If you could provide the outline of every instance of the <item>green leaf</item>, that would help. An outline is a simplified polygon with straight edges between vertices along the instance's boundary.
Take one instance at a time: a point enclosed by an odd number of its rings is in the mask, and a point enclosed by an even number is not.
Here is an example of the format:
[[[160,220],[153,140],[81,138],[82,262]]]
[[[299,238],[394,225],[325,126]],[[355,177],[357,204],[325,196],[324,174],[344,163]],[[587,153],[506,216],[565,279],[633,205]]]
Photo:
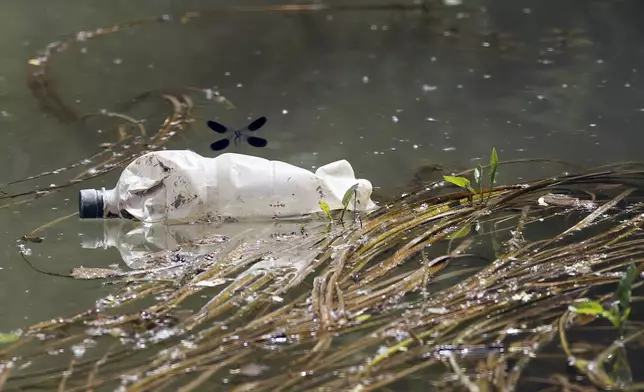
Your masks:
[[[444,180],[457,186],[463,188],[467,189],[471,189],[471,185],[469,180],[468,179],[464,177],[448,176],[443,176]]]
[[[355,319],[357,322],[361,323],[371,318],[371,315],[369,314],[360,314],[362,315],[358,315]]]
[[[490,159],[490,187],[493,187],[496,180],[496,174],[499,162],[497,152],[495,148],[493,147]]]
[[[482,179],[484,171],[482,164],[478,164],[478,173],[476,169],[475,172],[475,178],[478,185],[478,194],[482,196],[483,194],[483,186]]]
[[[345,209],[347,208],[349,203],[354,196],[357,189],[359,185],[360,184],[356,183],[347,190],[344,195],[342,199],[342,202]]]
[[[600,302],[594,301],[587,301],[585,302],[572,304],[569,308],[569,310],[575,313],[580,314],[588,315],[601,316],[606,313],[603,307]]]
[[[331,211],[329,205],[325,201],[321,200],[319,201],[319,205],[322,210],[329,219],[330,220],[332,220],[333,219],[331,213]]]
[[[618,285],[617,294],[622,312],[624,312],[628,309],[630,309],[632,284],[637,277],[638,273],[637,269],[634,264],[631,263],[625,275],[623,276]]]
[[[495,147],[493,147],[490,159],[490,165],[491,169],[496,169],[498,166],[498,156]]]
[[[356,183],[347,190],[343,196],[342,201],[343,205],[343,209],[341,213],[340,220],[342,222],[346,211],[350,202],[354,197],[356,192],[359,185],[359,184]]]
[[[0,333],[0,344],[7,344],[12,343],[18,340],[19,340],[20,336],[18,334],[12,333]]]
[[[462,227],[457,231],[454,232],[447,236],[448,239],[456,239],[464,237],[468,235],[471,231],[472,225],[470,224],[466,224],[466,225]]]

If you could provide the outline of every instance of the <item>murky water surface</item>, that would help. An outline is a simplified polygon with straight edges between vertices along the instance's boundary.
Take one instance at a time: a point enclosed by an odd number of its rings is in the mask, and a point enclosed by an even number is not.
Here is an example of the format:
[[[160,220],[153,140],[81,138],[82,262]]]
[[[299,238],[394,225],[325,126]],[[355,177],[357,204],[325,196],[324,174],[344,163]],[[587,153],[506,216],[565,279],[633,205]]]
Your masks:
[[[269,118],[261,133],[270,143],[262,150],[243,145],[229,150],[284,161],[312,169],[336,159],[349,159],[359,177],[368,178],[383,194],[393,194],[412,182],[416,168],[427,164],[466,169],[485,159],[494,145],[503,159],[548,158],[565,160],[581,166],[640,159],[644,118],[643,60],[644,25],[640,24],[644,5],[641,1],[463,1],[464,5],[450,7],[430,0],[428,10],[325,11],[310,13],[249,12],[217,14],[181,21],[184,12],[205,10],[216,5],[205,1],[145,1],[27,0],[0,3],[0,142],[5,151],[0,156],[0,184],[76,163],[100,151],[100,143],[112,142],[119,136],[105,119],[81,122],[61,117],[61,113],[86,114],[109,110],[144,120],[152,130],[169,114],[169,104],[159,99],[133,99],[147,91],[187,92],[194,101],[196,119],[191,129],[173,136],[165,147],[191,150],[214,157],[208,145],[218,137],[204,125],[208,118],[239,126],[260,115]],[[118,176],[117,171],[18,206],[0,208],[0,330],[9,330],[88,307],[107,289],[95,281],[83,282],[37,273],[17,252],[15,240],[43,224],[76,211],[79,188],[112,187]],[[80,243],[103,230],[99,222],[81,222],[75,216],[45,231],[45,245],[33,244],[31,261],[41,270],[64,273],[77,266],[103,267],[121,260],[117,249],[100,250],[83,248]],[[161,14],[169,21],[144,25],[75,44],[51,57],[48,78],[64,108],[47,106],[29,78],[34,69],[29,63],[49,44],[76,33]],[[501,183],[534,176],[541,164],[529,170],[501,172]],[[54,176],[38,183],[44,188],[70,178]]]

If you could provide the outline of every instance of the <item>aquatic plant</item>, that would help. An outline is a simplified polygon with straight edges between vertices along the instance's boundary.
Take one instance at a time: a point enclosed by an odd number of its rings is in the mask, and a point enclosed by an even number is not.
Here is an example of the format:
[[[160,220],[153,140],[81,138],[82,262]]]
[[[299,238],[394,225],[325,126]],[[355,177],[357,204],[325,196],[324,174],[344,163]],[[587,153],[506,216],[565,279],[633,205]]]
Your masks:
[[[481,202],[488,202],[491,195],[488,191],[487,200],[483,192],[483,184],[482,177],[484,172],[484,168],[482,165],[478,165],[478,167],[473,170],[475,182],[478,188],[478,192],[473,188],[470,181],[466,177],[460,176],[443,176],[444,180],[452,184],[470,191],[473,197],[479,196]],[[496,181],[497,170],[499,162],[496,148],[493,148],[490,158],[489,170],[489,190],[493,187]]]
[[[443,182],[432,184],[395,200],[363,218],[362,225],[337,225],[326,231],[312,229],[301,235],[246,242],[241,238],[230,238],[224,248],[203,257],[179,251],[149,255],[163,266],[129,273],[75,269],[73,277],[106,279],[115,290],[86,312],[26,327],[0,346],[5,390],[45,388],[71,391],[121,386],[126,390],[193,390],[201,386],[218,389],[233,385],[235,390],[371,390],[421,387],[511,390],[520,390],[530,384],[563,386],[591,383],[604,388],[641,388],[642,384],[628,376],[625,356],[616,366],[614,359],[619,346],[641,351],[641,327],[636,319],[622,325],[623,335],[615,342],[583,344],[576,334],[593,328],[584,317],[570,308],[596,293],[604,304],[602,288],[616,285],[622,311],[641,298],[627,293],[640,286],[631,267],[624,280],[622,271],[644,261],[643,245],[644,204],[641,199],[644,170],[629,165],[609,167],[522,184],[493,187],[487,203],[469,203],[469,191],[450,192]],[[572,363],[584,379],[558,372],[537,379],[521,377],[527,368],[546,357],[565,366]],[[293,262],[277,268],[253,268],[266,260],[277,260],[287,252]],[[537,200],[551,194],[567,194],[567,204],[551,196],[545,206]],[[56,364],[47,366],[49,354],[56,352]],[[591,200],[593,204],[571,203],[569,199]],[[465,229],[476,221],[479,229]],[[557,339],[561,345],[560,351],[552,344]]]
[[[578,314],[597,316],[601,316],[607,319],[617,328],[621,328],[623,324],[629,317],[631,310],[631,295],[632,285],[639,272],[635,265],[631,264],[620,281],[615,294],[616,300],[609,304],[604,306],[600,301],[586,300],[582,302],[572,304],[569,309]]]

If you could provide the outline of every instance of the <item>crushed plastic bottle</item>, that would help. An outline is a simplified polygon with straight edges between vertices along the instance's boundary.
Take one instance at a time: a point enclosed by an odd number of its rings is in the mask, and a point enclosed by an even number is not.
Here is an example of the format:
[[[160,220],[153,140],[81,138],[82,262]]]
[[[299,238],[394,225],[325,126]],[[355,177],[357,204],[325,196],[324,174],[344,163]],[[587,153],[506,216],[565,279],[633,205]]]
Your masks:
[[[348,210],[369,211],[377,207],[371,199],[372,185],[367,179],[356,179],[351,165],[345,160],[333,162],[319,168],[315,173],[287,163],[234,153],[226,153],[213,158],[206,158],[188,150],[167,150],[148,153],[132,161],[124,170],[114,189],[81,189],[79,196],[79,214],[82,219],[118,217],[134,219],[144,222],[184,222],[214,219],[218,217],[249,218],[284,218],[302,216],[321,211],[319,201],[325,201],[332,210],[343,209],[342,199],[346,191],[358,183],[355,202],[349,203]]]

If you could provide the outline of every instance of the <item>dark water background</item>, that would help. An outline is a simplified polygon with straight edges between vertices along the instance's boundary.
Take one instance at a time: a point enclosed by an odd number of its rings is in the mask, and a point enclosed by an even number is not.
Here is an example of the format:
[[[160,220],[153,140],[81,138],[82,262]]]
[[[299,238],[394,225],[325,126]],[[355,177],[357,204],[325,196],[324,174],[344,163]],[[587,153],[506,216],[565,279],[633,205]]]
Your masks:
[[[182,25],[175,19],[184,12],[222,5],[223,1],[174,1],[6,0],[0,3],[0,138],[0,184],[68,165],[99,151],[98,143],[111,140],[96,127],[62,123],[41,108],[27,84],[29,68],[26,62],[48,44],[69,34],[138,18],[166,14],[173,20],[113,34],[71,48],[52,59],[51,76],[62,99],[79,113],[124,107],[137,95],[148,90],[187,86],[217,90],[236,106],[231,110],[195,92],[198,119],[193,128],[171,139],[168,148],[189,148],[204,155],[214,156],[207,146],[218,137],[204,126],[207,119],[217,119],[228,124],[242,124],[262,114],[270,119],[260,135],[269,139],[269,146],[261,150],[245,146],[233,151],[280,160],[311,169],[338,159],[349,159],[359,177],[367,178],[384,193],[410,183],[415,169],[424,164],[441,164],[463,169],[478,163],[495,145],[502,159],[541,158],[562,159],[584,166],[641,158],[644,118],[643,62],[644,58],[644,4],[640,1],[538,0],[465,0],[462,5],[449,7],[440,2],[429,2],[429,14],[418,11],[335,11],[311,13],[241,13],[220,15]],[[19,207],[0,209],[0,332],[88,308],[105,289],[97,282],[81,282],[39,274],[26,265],[16,250],[15,239],[46,222],[75,211],[78,188],[112,187],[118,176],[118,171]],[[75,217],[46,232],[46,246],[33,246],[34,258],[41,268],[64,273],[79,265],[101,267],[118,261],[118,252],[80,249],[80,234],[97,228],[95,222],[79,222]],[[502,172],[502,182],[533,175],[538,165],[523,172]],[[162,112],[168,108],[157,101],[145,110]]]

